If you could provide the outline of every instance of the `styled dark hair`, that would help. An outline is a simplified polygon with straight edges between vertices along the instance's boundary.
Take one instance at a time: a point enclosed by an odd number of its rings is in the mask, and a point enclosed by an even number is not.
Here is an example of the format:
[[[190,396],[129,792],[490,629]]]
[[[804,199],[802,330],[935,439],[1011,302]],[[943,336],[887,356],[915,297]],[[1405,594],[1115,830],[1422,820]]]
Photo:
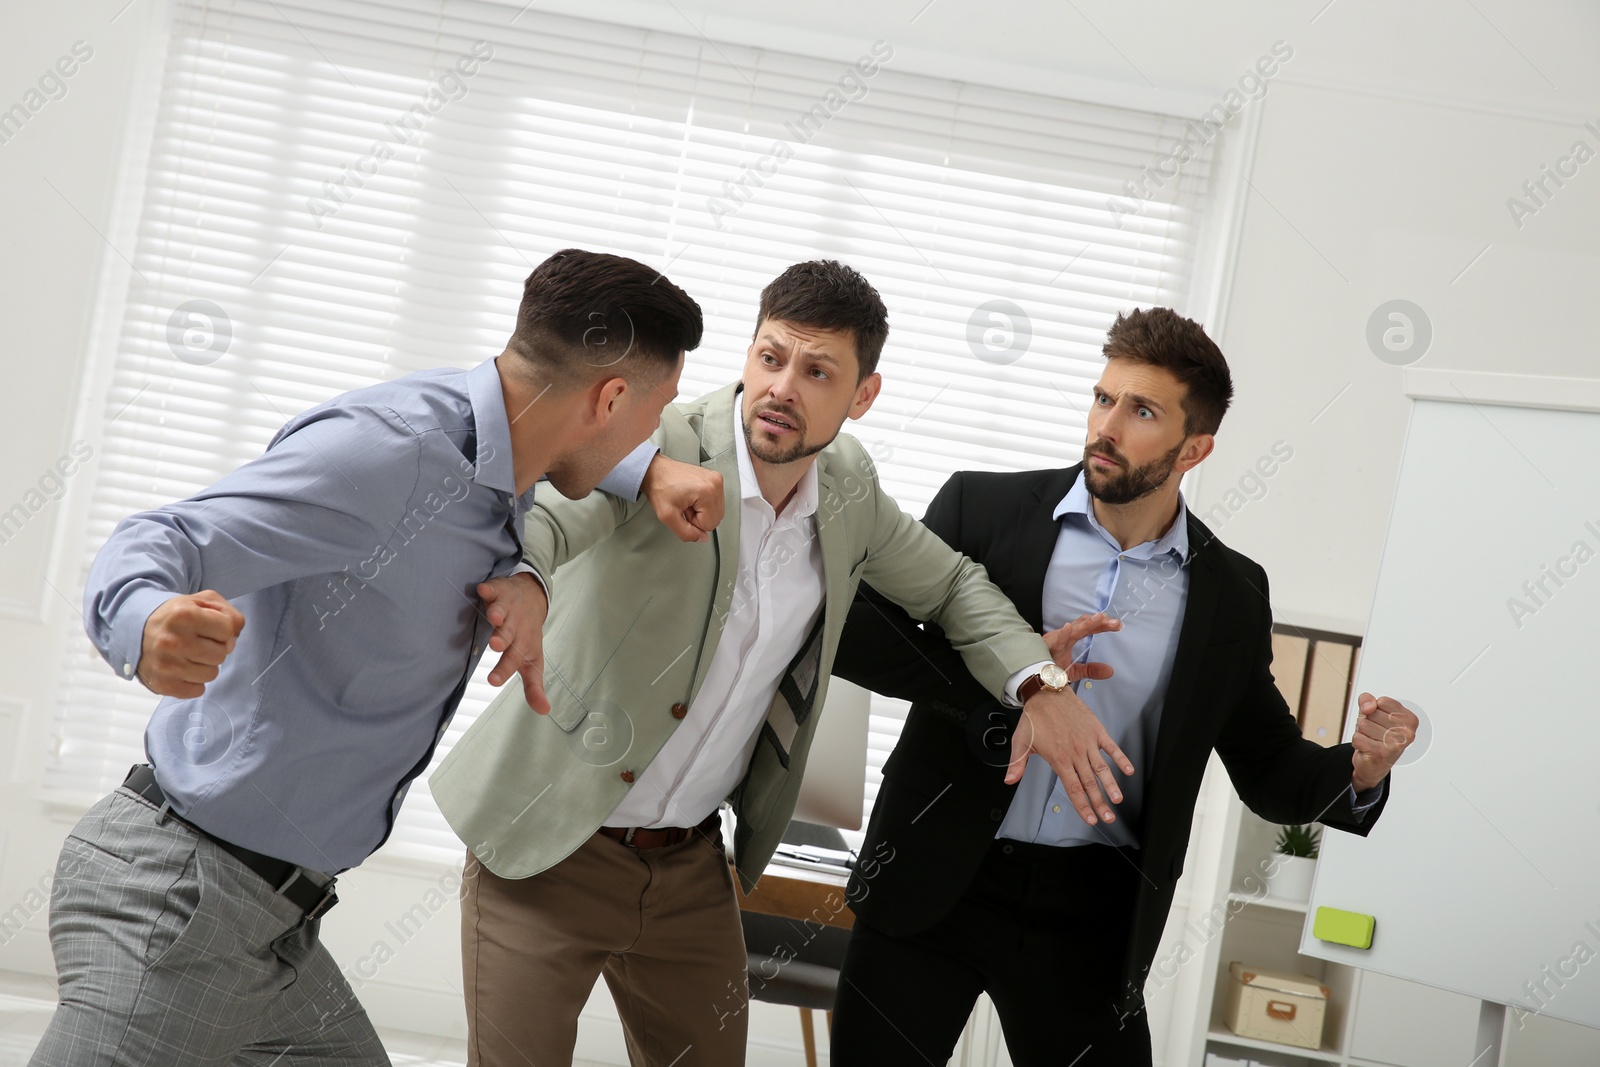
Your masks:
[[[766,286],[761,295],[756,330],[759,335],[761,322],[779,320],[813,328],[851,332],[858,361],[858,382],[874,372],[888,333],[887,310],[875,288],[856,270],[835,260],[819,260],[793,264]]]
[[[1107,360],[1126,359],[1168,370],[1186,386],[1187,393],[1183,402],[1186,434],[1215,434],[1232,398],[1233,390],[1229,368],[1221,350],[1208,336],[1201,325],[1169,308],[1157,307],[1120,313],[1108,333],[1102,352]]]
[[[658,272],[632,259],[574,248],[555,252],[527,276],[514,334],[507,346],[543,377],[564,384],[580,384],[601,375],[627,377],[641,369],[659,375],[671,372],[681,353],[698,347],[704,330],[701,309],[693,299]]]

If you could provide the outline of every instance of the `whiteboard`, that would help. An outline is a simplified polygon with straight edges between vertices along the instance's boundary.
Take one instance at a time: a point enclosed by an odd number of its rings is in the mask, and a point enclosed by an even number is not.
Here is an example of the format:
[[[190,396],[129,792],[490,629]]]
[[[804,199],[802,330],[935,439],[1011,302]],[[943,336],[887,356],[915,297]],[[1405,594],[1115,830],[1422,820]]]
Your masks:
[[[1424,731],[1394,772],[1391,801],[1369,837],[1326,831],[1301,943],[1303,953],[1593,1027],[1600,1027],[1600,404],[1595,382],[1551,388],[1552,380],[1437,374],[1407,377],[1415,400],[1345,737],[1355,730],[1354,695],[1362,691],[1402,698],[1424,717]],[[1311,933],[1319,905],[1376,916],[1373,946],[1362,950],[1320,942]],[[1537,403],[1595,410],[1551,410]]]

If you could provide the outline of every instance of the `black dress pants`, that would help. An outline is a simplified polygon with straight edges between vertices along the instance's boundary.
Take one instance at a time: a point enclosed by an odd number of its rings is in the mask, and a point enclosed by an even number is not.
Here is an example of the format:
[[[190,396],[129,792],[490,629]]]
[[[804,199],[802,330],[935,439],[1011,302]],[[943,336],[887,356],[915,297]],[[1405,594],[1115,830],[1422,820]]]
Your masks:
[[[958,904],[933,927],[909,937],[893,937],[858,919],[843,965],[835,1009],[831,1051],[833,1067],[923,1067],[947,1064],[980,992],[991,996],[1015,1067],[1148,1067],[1152,1059],[1146,1013],[1124,1014],[1116,1008],[1138,880],[1138,851],[1105,845],[1043,846],[997,839]]]

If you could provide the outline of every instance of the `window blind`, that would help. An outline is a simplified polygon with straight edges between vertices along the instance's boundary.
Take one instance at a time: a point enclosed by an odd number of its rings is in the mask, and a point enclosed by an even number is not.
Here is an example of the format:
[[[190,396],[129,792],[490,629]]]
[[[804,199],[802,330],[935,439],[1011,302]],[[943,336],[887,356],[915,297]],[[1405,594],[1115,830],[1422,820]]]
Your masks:
[[[893,42],[862,41],[857,52],[825,60],[481,2],[405,0],[181,0],[175,3],[129,286],[116,353],[83,551],[83,570],[122,516],[189,495],[257,454],[287,418],[340,392],[436,365],[469,366],[498,352],[512,329],[523,276],[548,253],[572,245],[614,252],[654,265],[702,303],[708,330],[682,376],[689,397],[737,378],[763,286],[792,261],[826,256],[849,262],[876,284],[891,312],[882,399],[849,428],[869,446],[886,488],[916,515],[955,469],[1025,469],[1065,465],[1079,457],[1102,336],[1119,308],[1184,303],[1211,166],[1208,147],[1135,200],[1124,187],[1180,139],[1183,120],[896,71]],[[157,698],[109,670],[79,634],[66,664],[47,788],[82,799],[113,787],[142,752],[142,731]],[[461,848],[432,803],[424,777],[415,782],[389,852],[452,861]],[[868,808],[906,705],[875,697],[870,735]],[[446,752],[491,696],[487,656],[441,746]]]

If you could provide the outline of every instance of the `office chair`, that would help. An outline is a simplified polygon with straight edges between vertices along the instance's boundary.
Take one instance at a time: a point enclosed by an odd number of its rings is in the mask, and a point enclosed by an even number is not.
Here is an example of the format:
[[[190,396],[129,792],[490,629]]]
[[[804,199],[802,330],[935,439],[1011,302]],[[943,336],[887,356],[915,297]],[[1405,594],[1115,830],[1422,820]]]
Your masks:
[[[850,935],[848,930],[805,919],[794,919],[746,911],[742,915],[751,998],[765,1002],[796,1007],[800,1012],[807,1067],[817,1067],[813,1011],[825,1011],[830,1037],[833,1005],[845,951]],[[783,842],[843,850],[847,846],[838,829],[793,820],[783,836]]]

